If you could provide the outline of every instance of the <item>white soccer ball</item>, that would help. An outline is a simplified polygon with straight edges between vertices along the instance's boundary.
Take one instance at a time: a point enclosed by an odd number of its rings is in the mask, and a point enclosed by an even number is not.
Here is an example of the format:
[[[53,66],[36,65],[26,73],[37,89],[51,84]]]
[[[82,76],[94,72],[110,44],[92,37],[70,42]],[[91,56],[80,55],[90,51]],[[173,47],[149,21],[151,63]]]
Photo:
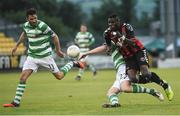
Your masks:
[[[79,47],[75,45],[70,45],[72,46],[69,46],[67,50],[67,54],[69,57],[76,58],[79,56],[80,52],[80,51]]]

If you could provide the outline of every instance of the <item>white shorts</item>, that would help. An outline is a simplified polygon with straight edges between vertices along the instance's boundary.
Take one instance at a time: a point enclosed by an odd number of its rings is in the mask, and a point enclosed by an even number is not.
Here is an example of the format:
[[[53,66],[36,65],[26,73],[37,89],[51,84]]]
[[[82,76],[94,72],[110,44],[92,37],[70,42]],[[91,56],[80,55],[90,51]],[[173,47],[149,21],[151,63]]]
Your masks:
[[[28,56],[23,66],[23,69],[22,70],[32,69],[34,71],[32,72],[37,72],[37,71],[39,67],[40,66],[44,67],[51,71],[52,73],[56,73],[60,71],[59,70],[53,58],[50,56],[43,58],[35,58]]]
[[[127,81],[128,80],[129,82],[129,78],[127,74],[126,73],[126,66],[127,65],[124,64],[120,65],[117,71],[116,75],[116,79],[113,85],[111,86],[117,88],[120,90],[121,86],[121,84],[123,81]]]

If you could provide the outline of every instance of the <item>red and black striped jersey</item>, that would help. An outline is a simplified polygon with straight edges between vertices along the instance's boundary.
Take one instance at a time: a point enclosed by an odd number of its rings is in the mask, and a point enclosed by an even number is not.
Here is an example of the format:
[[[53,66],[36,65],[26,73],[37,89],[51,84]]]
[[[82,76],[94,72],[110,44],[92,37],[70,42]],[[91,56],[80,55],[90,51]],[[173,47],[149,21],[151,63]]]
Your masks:
[[[123,56],[124,58],[128,58],[132,56],[137,52],[140,50],[144,49],[144,45],[134,36],[134,32],[132,26],[130,24],[124,23],[121,26],[120,24],[119,30],[115,32],[109,28],[104,31],[104,38],[106,42],[107,45],[110,46],[111,46],[111,42],[115,44],[118,42],[118,38],[123,35],[133,43],[134,44],[131,44],[127,42],[123,43],[123,45],[121,46],[119,46],[119,50]],[[117,34],[118,33],[120,34]]]

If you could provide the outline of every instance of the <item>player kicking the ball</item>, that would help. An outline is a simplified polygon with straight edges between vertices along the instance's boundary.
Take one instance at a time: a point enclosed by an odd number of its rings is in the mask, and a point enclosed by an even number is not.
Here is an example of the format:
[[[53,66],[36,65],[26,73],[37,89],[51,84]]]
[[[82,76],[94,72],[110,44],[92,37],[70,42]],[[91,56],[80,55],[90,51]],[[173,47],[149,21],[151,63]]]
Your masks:
[[[80,62],[74,61],[72,61],[68,63],[59,70],[54,60],[51,55],[52,51],[50,44],[50,40],[52,39],[55,45],[56,50],[56,54],[61,57],[64,57],[64,53],[61,50],[58,36],[53,32],[49,26],[42,21],[38,20],[37,17],[36,11],[34,8],[30,8],[32,9],[27,10],[26,14],[27,18],[28,21],[23,25],[23,30],[24,30],[21,34],[19,39],[15,47],[12,51],[13,56],[20,43],[24,41],[27,36],[29,43],[28,52],[28,56],[23,66],[22,72],[20,77],[20,81],[18,85],[16,90],[16,94],[14,100],[9,104],[5,104],[2,106],[7,107],[19,107],[20,105],[21,99],[24,93],[26,86],[26,82],[28,78],[32,73],[32,72],[36,72],[39,66],[45,67],[46,68],[50,70],[55,77],[59,80],[63,79],[63,78],[70,69],[75,66],[75,67],[84,68],[84,64]]]
[[[111,54],[114,64],[115,67],[117,71],[116,76],[116,81],[115,79],[114,83],[110,89],[108,90],[107,95],[109,99],[110,103],[105,104],[104,103],[102,107],[107,108],[121,107],[120,106],[118,97],[118,93],[122,92],[131,93],[146,93],[151,95],[157,98],[161,101],[165,100],[164,99],[163,95],[159,92],[157,90],[153,89],[146,88],[136,84],[132,84],[130,80],[129,79],[128,75],[126,75],[126,67],[125,62],[122,55],[120,53],[117,46],[112,43],[111,44],[111,50],[112,54]],[[86,56],[87,55],[95,54],[103,52],[109,51],[109,47],[105,44],[103,45],[98,47],[88,52],[84,53],[80,55],[80,59]]]

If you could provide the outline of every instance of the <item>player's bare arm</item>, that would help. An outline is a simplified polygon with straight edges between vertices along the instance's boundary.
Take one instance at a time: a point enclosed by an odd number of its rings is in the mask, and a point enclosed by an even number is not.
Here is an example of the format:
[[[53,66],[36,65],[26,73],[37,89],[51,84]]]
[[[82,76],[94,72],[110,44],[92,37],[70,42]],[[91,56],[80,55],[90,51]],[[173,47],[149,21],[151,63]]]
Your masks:
[[[95,48],[85,53],[80,54],[79,59],[81,59],[87,56],[88,55],[96,54],[106,52],[108,50],[108,46],[106,45],[102,45],[100,46]]]
[[[57,55],[61,57],[64,57],[65,55],[61,50],[59,39],[57,35],[55,34],[54,38],[53,36],[53,41],[55,46],[56,52]]]
[[[26,34],[24,33],[26,32],[22,32],[17,43],[16,42],[16,46],[13,48],[11,53],[12,55],[13,56],[17,49],[19,45],[23,42],[24,42]]]

